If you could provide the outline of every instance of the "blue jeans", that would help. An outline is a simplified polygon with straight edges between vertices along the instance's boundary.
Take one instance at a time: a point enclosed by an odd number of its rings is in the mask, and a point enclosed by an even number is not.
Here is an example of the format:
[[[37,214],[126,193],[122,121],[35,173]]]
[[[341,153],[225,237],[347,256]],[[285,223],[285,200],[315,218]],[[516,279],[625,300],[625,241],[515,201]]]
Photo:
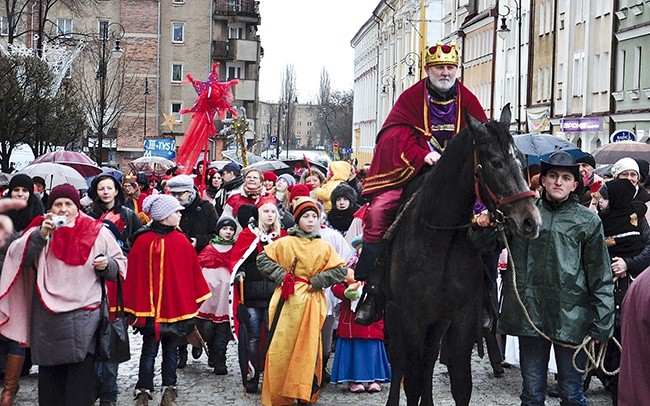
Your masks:
[[[139,366],[138,383],[137,381],[135,389],[145,389],[154,390],[154,367],[155,359],[160,345],[162,342],[162,386],[171,386],[176,385],[177,378],[176,374],[177,362],[177,340],[176,336],[162,335],[160,342],[156,340],[155,334],[153,332],[143,334],[143,343]]]
[[[261,368],[261,364],[259,354],[259,344],[262,326],[268,330],[269,326],[269,318],[268,307],[263,308],[248,308],[250,319],[248,324],[249,342],[248,344],[251,363],[255,369],[257,377]]]
[[[118,368],[119,364],[110,362],[96,361],[96,372],[100,383],[99,388],[99,398],[101,402],[112,403],[117,403],[118,387],[117,380]]]
[[[548,363],[550,355],[551,342],[539,337],[527,337],[519,336],[520,365],[523,382],[522,393],[520,397],[522,406],[544,405],[547,386]],[[554,349],[558,372],[558,390],[562,406],[586,406],[587,402],[583,390],[583,379],[581,374],[574,369],[572,361],[574,350],[554,344]],[[580,369],[584,369],[586,361],[586,354],[582,351],[576,359],[576,364]]]

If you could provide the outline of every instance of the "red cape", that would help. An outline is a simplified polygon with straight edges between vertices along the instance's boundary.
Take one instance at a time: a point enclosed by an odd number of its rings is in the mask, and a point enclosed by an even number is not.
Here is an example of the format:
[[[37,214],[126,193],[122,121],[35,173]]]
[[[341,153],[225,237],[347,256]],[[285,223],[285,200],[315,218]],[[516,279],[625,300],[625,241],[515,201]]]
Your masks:
[[[155,322],[170,323],[191,318],[197,315],[201,303],[211,295],[210,289],[203,276],[195,249],[183,234],[175,230],[168,234],[161,236],[152,231],[146,232],[137,238],[129,254],[127,276],[124,282],[123,292],[126,311],[138,317],[153,317]]]
[[[430,152],[428,141],[431,137],[431,131],[427,101],[426,77],[402,93],[393,107],[377,136],[376,145],[368,176],[364,183],[363,195],[370,196],[388,190],[401,188],[418,173],[424,164],[424,157]],[[476,96],[457,80],[457,107],[456,134],[466,126],[464,110],[480,121],[487,122],[487,117]]]

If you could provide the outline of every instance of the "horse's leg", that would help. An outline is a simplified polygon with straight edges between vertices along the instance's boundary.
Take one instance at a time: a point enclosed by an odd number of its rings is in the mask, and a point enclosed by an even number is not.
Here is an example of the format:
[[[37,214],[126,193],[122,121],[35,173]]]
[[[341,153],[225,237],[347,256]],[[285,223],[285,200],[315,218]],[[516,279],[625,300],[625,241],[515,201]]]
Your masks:
[[[425,373],[421,343],[418,343],[410,337],[406,338],[407,343],[405,347],[408,354],[406,358],[406,364],[404,372],[404,389],[406,396],[408,406],[418,406],[420,403],[422,387]]]
[[[407,354],[405,350],[403,332],[401,325],[401,312],[388,301],[385,312],[385,326],[390,338],[390,345],[388,349],[388,354],[391,366],[391,382],[389,395],[387,401],[386,406],[398,406],[400,399],[400,392],[401,382],[404,375],[404,369]]]
[[[452,323],[447,331],[447,339],[455,345],[449,346],[449,364],[448,366],[450,378],[452,395],[456,404],[460,406],[469,405],[472,390],[471,359],[472,349],[478,333],[477,322],[480,304],[476,298],[473,303],[461,311],[465,317],[459,316]]]
[[[425,338],[424,347],[423,362],[424,370],[422,375],[421,394],[420,406],[433,406],[432,383],[432,378],[435,364],[440,348],[440,343],[442,334],[447,328],[447,324],[437,323],[436,325],[429,327]]]

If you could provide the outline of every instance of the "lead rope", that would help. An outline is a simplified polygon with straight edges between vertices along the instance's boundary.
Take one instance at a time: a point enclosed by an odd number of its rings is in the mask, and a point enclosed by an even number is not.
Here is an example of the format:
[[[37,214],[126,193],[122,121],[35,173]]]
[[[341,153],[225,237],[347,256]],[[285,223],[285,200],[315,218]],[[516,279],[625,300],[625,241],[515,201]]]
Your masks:
[[[516,298],[527,321],[540,336],[554,344],[557,344],[563,347],[575,350],[572,359],[573,368],[585,377],[593,370],[599,369],[608,376],[612,376],[618,374],[620,368],[610,372],[605,369],[604,363],[607,347],[607,342],[598,344],[592,337],[586,336],[580,345],[571,345],[555,341],[539,329],[532,320],[521,298],[517,287],[515,265],[512,257],[510,248],[505,233],[503,223],[499,223],[498,228],[500,235],[508,254],[508,262],[511,268],[513,288]],[[586,365],[584,370],[580,369],[576,364],[576,359],[580,351],[584,351],[587,357]],[[612,339],[620,352],[621,344],[613,336]]]

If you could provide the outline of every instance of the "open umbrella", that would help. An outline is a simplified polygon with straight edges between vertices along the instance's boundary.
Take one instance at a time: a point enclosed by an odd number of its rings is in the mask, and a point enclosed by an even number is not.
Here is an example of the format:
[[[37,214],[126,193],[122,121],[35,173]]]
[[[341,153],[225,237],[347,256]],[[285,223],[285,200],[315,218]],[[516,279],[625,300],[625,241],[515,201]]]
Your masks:
[[[129,163],[134,172],[144,172],[148,176],[156,176],[161,177],[166,174],[167,170],[177,166],[176,163],[163,157],[155,156],[145,156],[136,159]]]
[[[78,189],[87,189],[88,187],[84,178],[80,173],[71,167],[60,164],[43,162],[45,163],[33,163],[22,169],[17,173],[23,173],[33,177],[38,176],[44,179],[45,183],[46,189],[51,190],[52,188],[61,184],[69,183]]]
[[[11,176],[10,174],[2,173],[0,171],[0,188],[8,186],[9,182],[10,182]]]
[[[50,152],[36,158],[31,164],[44,163],[56,163],[71,167],[81,174],[85,178],[98,175],[98,174],[102,173],[102,169],[90,158],[82,152],[68,151],[53,151],[55,152]]]
[[[561,138],[547,134],[532,133],[532,134],[513,135],[515,145],[527,158],[527,165],[539,165],[541,161],[553,153],[559,151],[564,151],[570,154],[576,159],[582,158],[586,155],[580,148]]]
[[[627,157],[635,159],[642,159],[650,162],[650,145],[642,142],[626,141],[621,141],[607,144],[596,149],[592,152],[597,164],[613,164],[620,159]]]
[[[277,160],[266,160],[262,161],[259,161],[255,163],[251,164],[241,170],[244,172],[254,168],[263,172],[268,171],[277,172],[284,171],[284,173],[290,172],[290,167],[285,162]]]

